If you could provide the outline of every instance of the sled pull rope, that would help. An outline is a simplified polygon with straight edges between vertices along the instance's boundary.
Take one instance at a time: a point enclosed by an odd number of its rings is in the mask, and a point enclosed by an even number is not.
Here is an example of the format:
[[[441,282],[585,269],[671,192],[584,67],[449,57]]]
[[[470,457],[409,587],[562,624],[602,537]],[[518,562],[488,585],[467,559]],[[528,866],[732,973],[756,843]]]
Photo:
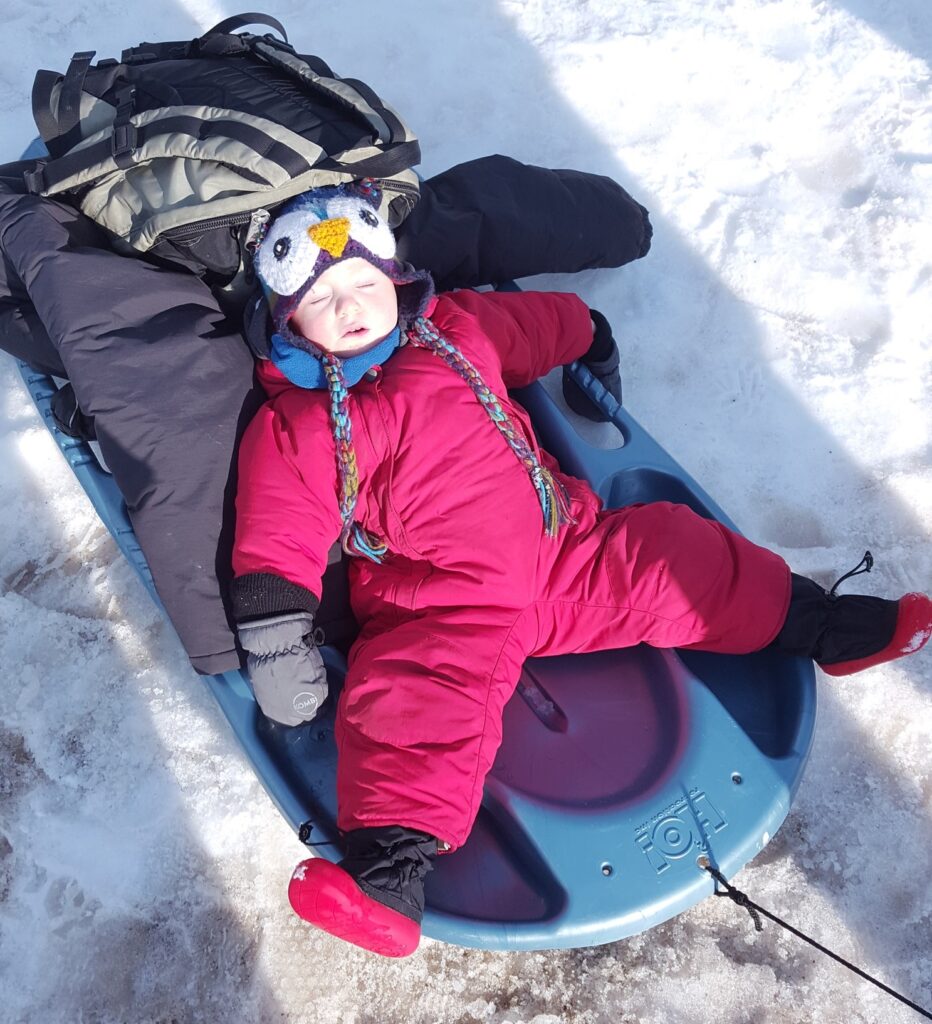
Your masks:
[[[751,900],[746,894],[730,884],[717,868],[712,866],[706,857],[701,857],[698,862],[700,867],[711,874],[716,883],[714,895],[731,899],[734,903],[746,909],[754,922],[756,931],[763,931],[760,915],[764,916],[844,966],[862,978],[911,1008],[924,1017],[932,1021],[932,1012],[920,1006],[840,956]]]

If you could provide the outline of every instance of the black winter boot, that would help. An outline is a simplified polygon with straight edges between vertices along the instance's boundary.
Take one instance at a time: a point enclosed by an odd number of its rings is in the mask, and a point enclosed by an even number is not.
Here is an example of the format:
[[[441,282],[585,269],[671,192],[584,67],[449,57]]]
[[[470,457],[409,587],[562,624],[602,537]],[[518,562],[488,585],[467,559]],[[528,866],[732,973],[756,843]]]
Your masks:
[[[327,932],[363,948],[386,956],[397,957],[410,955],[417,948],[424,905],[424,882],[438,848],[437,840],[423,833],[398,826],[355,829],[346,834],[347,855],[338,865],[318,858],[303,861],[295,869],[289,887],[289,900],[299,916]]]
[[[383,826],[352,830],[344,835],[347,853],[339,865],[352,876],[363,891],[375,899],[420,923],[424,907],[424,880],[433,867],[433,860],[438,851],[438,843],[436,839],[421,832],[400,826]]]
[[[835,591],[842,579],[871,569],[873,561],[869,551],[859,567],[844,576],[828,592],[809,578],[793,574],[791,599],[786,621],[772,644],[785,653],[813,658],[827,674],[838,676],[846,675],[914,653],[923,647],[932,633],[932,602],[925,594],[909,593],[897,601],[862,595],[837,596]]]

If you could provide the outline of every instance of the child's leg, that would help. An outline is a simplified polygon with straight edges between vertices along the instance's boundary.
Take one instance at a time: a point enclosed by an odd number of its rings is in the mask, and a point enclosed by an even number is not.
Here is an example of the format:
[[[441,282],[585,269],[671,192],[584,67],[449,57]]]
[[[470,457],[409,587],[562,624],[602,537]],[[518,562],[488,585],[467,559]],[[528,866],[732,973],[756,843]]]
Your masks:
[[[826,673],[836,676],[846,675],[914,653],[922,648],[932,634],[932,602],[925,594],[911,593],[897,601],[862,595],[835,596],[834,589],[827,591],[810,579],[794,574],[792,580],[792,596],[786,620],[773,645],[786,653],[813,658]]]
[[[527,651],[537,633],[527,636],[536,619],[532,611],[455,608],[409,620],[383,632],[366,634],[353,649],[336,722],[338,825],[344,832],[348,853],[339,866],[313,859],[298,866],[289,893],[298,915],[333,934],[383,955],[404,956],[417,948],[423,904],[423,883],[439,844],[453,849],[465,842],[478,810],[484,783],[500,743],[503,706],[514,690]]]
[[[371,951],[395,957],[408,955],[417,948],[424,907],[424,879],[432,868],[438,845],[437,840],[423,833],[397,826],[355,829],[345,835],[347,854],[338,866],[321,859],[306,860],[297,866],[289,887],[289,898],[296,913],[304,919],[328,932]]]
[[[541,593],[538,609],[541,616],[540,640],[534,653],[543,655],[601,650],[646,643],[659,648],[686,647],[724,653],[749,653],[773,641],[784,622],[790,598],[790,570],[779,556],[753,543],[719,523],[701,517],[686,506],[660,502],[617,509],[568,530]]]
[[[830,675],[845,675],[919,650],[932,634],[932,601],[923,594],[909,594],[897,601],[856,595],[836,597],[804,577],[792,575],[781,558],[718,524],[701,518],[684,506],[656,503],[615,510],[569,533],[554,566],[540,610],[543,621],[537,655],[601,650],[645,642],[658,647],[680,647],[727,653],[748,653],[772,644],[787,653],[812,657]]]

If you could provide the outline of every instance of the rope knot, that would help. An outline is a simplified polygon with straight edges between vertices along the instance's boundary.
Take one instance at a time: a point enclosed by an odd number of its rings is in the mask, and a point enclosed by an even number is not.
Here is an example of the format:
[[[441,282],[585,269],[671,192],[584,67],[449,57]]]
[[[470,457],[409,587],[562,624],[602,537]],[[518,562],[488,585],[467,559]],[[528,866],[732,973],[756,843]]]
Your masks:
[[[755,930],[760,932],[764,929],[756,906],[745,893],[731,886],[719,870],[708,863],[701,865],[714,877],[716,885],[713,893],[717,896],[729,898],[737,905],[747,910],[755,925]]]

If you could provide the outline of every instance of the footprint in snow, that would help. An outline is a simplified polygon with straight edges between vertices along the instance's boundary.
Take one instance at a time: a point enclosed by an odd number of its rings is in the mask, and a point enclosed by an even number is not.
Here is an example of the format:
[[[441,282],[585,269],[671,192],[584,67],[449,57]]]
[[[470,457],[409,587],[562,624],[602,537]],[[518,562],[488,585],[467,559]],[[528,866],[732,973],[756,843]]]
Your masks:
[[[60,877],[51,881],[45,896],[45,908],[52,926],[51,931],[57,935],[64,935],[77,927],[86,927],[91,924],[96,913],[102,907],[98,899],[88,899],[79,883],[74,878]]]

